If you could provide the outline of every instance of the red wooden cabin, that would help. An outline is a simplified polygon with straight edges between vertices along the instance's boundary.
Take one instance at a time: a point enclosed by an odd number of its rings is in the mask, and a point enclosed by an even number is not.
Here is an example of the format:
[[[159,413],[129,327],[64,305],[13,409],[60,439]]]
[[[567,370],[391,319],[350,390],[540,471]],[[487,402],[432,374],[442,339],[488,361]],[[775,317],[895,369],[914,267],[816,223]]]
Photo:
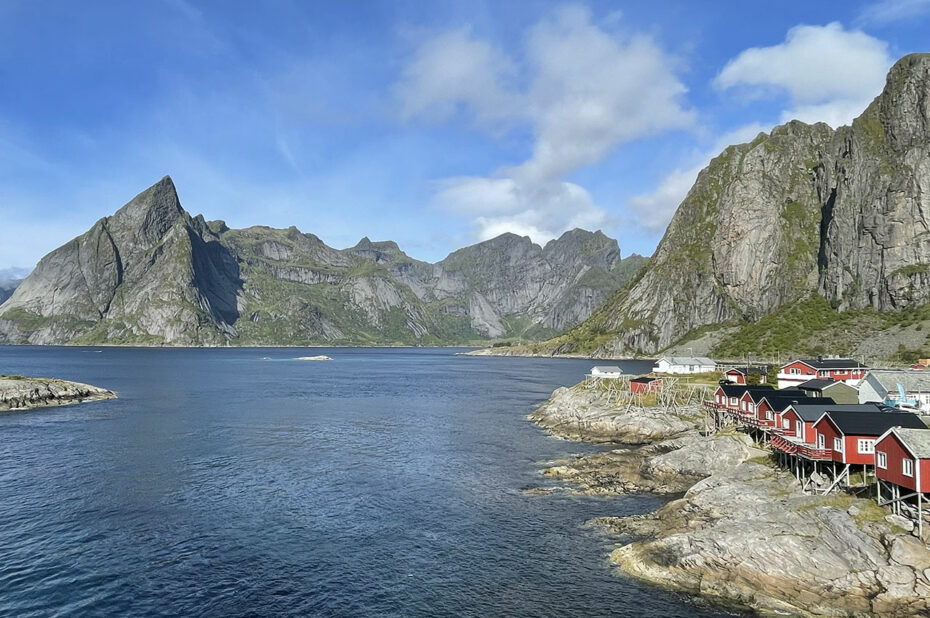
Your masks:
[[[875,445],[877,438],[893,427],[898,426],[907,428],[926,429],[926,425],[914,414],[907,412],[878,411],[874,412],[841,412],[834,410],[828,410],[813,424],[816,448],[832,449],[832,460],[841,463],[873,466],[875,462]]]
[[[930,492],[930,429],[892,427],[875,441],[875,472],[879,479],[911,490],[923,493]]]
[[[788,388],[815,378],[822,379],[828,378],[855,386],[864,378],[869,368],[862,363],[853,359],[830,358],[826,359],[819,358],[817,359],[801,359],[790,362],[782,367],[777,377],[779,388]]]
[[[634,394],[643,394],[660,390],[662,387],[662,378],[649,377],[645,376],[632,379],[630,382],[630,391]]]
[[[724,373],[724,378],[733,383],[739,385],[746,385],[748,382],[748,376],[751,374],[759,376],[759,384],[764,384],[768,382],[767,377],[768,367],[735,367],[728,370]]]

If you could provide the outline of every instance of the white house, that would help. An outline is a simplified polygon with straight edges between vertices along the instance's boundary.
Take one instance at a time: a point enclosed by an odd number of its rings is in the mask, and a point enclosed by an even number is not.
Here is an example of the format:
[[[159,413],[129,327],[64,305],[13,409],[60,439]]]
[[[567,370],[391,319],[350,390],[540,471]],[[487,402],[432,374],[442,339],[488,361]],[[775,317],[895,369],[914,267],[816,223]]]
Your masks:
[[[875,402],[896,405],[901,401],[899,385],[904,389],[906,401],[915,402],[922,413],[930,413],[930,372],[923,370],[870,370],[859,385],[859,403]]]
[[[590,373],[591,377],[602,378],[619,378],[624,374],[620,367],[616,366],[596,366],[592,368]]]
[[[716,363],[707,357],[661,357],[657,362],[652,371],[656,373],[675,374],[684,374],[707,373],[716,371]]]

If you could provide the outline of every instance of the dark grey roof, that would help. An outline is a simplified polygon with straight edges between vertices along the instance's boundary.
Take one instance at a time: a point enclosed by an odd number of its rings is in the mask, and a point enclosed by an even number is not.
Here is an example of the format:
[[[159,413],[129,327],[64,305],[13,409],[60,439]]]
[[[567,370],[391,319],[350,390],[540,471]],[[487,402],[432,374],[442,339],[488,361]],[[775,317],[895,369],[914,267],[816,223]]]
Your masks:
[[[642,377],[638,377],[631,380],[631,382],[638,383],[649,383],[657,380],[661,380],[661,378],[644,376]]]
[[[799,404],[793,408],[801,419],[811,422],[816,421],[822,414],[828,410],[843,412],[878,412],[882,407],[878,404],[873,403],[861,404],[833,404],[822,401],[818,403],[811,403]]]
[[[778,390],[774,395],[765,395],[764,400],[768,402],[773,409],[781,411],[794,404],[801,405],[822,402],[829,406],[836,405],[833,399],[825,397],[816,398],[803,396],[798,394],[781,394]]]
[[[818,370],[837,369],[848,369],[861,368],[868,369],[868,366],[861,362],[853,359],[833,358],[826,358],[822,359],[798,359],[802,362]]]
[[[846,435],[879,436],[892,427],[898,426],[906,428],[923,429],[928,428],[917,415],[909,412],[886,412],[882,411],[870,412],[843,412],[830,409],[826,412],[835,425]]]
[[[804,390],[812,390],[821,391],[827,387],[843,383],[830,379],[813,379],[797,385],[797,388]]]
[[[774,387],[770,385],[754,385],[750,386],[744,385],[721,385],[720,387],[728,397],[740,397],[748,391],[753,392],[753,393],[762,391],[766,392],[771,391],[775,391]]]

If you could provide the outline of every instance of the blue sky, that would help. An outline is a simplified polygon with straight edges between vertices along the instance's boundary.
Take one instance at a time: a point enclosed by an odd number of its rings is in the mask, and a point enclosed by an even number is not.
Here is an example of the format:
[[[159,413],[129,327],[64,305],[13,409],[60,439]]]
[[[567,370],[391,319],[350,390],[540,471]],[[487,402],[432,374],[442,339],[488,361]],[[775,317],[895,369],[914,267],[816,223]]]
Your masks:
[[[850,121],[881,89],[889,64],[906,53],[925,51],[930,0],[883,0],[876,2],[543,2],[350,2],[153,0],[146,2],[0,1],[0,267],[31,267],[41,256],[79,234],[166,174],[173,176],[186,210],[236,226],[296,226],[339,248],[352,245],[361,237],[396,240],[411,256],[434,262],[456,248],[510,230],[543,242],[576,225],[618,237],[623,253],[651,253],[698,170],[726,144],[743,141],[793,117],[839,125]]]

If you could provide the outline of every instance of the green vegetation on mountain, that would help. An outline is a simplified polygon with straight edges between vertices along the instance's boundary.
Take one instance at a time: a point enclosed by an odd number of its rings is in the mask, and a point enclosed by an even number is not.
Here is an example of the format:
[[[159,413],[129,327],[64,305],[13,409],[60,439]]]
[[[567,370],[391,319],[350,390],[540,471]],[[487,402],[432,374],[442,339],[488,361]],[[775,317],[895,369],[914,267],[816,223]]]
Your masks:
[[[549,337],[583,320],[612,292],[634,275],[644,259],[636,255],[622,260],[616,242],[599,232],[571,231],[541,247],[510,233],[457,251],[435,265],[409,258],[394,242],[373,242],[365,238],[354,247],[338,250],[299,230],[261,227],[233,230],[221,222],[190,216],[180,205],[173,183],[167,176],[111,216],[100,220],[89,231],[49,254],[0,309],[0,342],[159,345],[425,345],[481,343],[498,340],[532,341]]]

